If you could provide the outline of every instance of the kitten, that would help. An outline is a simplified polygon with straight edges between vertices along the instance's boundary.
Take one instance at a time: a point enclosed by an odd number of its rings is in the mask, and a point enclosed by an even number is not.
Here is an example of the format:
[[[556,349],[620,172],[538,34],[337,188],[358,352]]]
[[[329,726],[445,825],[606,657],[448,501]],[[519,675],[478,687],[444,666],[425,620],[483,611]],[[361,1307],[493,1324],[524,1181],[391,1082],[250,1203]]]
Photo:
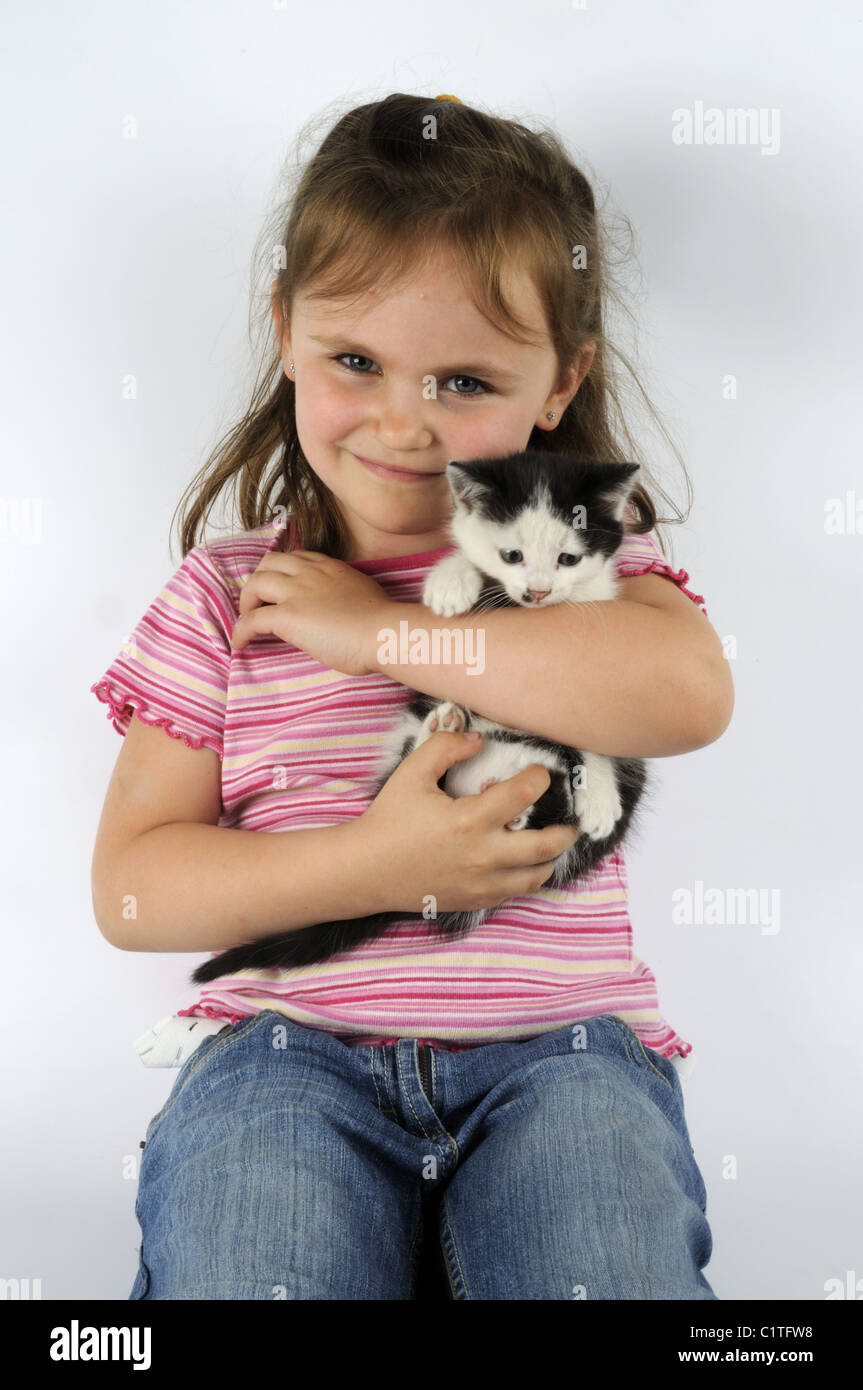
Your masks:
[[[429,572],[423,590],[423,603],[442,617],[497,607],[535,607],[613,599],[618,590],[614,556],[622,540],[624,508],[640,468],[632,463],[604,463],[534,450],[500,458],[449,462],[446,471],[455,506],[449,528],[456,549]],[[586,875],[623,841],[647,781],[643,761],[583,752],[524,731],[502,726],[451,702],[418,693],[390,733],[375,797],[403,759],[438,728],[479,730],[484,738],[477,753],[449,768],[438,784],[452,797],[477,794],[489,783],[509,778],[533,762],[549,769],[551,782],[537,802],[508,823],[511,830],[562,823],[580,826],[582,836],[556,859],[554,872],[542,887],[561,888]],[[197,967],[191,978],[199,984],[248,968],[290,968],[313,964],[381,935],[391,923],[412,916],[408,910],[312,925],[232,948]],[[497,909],[441,911],[433,920],[438,933],[449,938],[465,934]]]

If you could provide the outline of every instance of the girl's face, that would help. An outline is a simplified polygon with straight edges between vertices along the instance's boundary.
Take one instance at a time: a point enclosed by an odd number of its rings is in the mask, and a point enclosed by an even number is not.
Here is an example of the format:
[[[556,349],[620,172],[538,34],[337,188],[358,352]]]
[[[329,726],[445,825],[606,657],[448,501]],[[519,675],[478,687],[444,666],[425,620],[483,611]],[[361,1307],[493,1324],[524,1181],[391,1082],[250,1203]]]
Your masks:
[[[543,347],[513,342],[485,319],[474,307],[451,260],[442,256],[407,276],[384,297],[371,288],[360,302],[314,302],[298,295],[283,342],[284,371],[296,380],[296,421],[301,448],[311,467],[336,497],[353,539],[350,561],[417,553],[450,544],[446,523],[453,509],[444,469],[449,461],[506,455],[525,449],[533,427],[554,428],[545,413],[554,410],[557,423],[592,361],[592,347],[570,371],[558,391],[557,366],[536,292],[527,276],[512,279],[503,288],[516,312],[540,338]]]

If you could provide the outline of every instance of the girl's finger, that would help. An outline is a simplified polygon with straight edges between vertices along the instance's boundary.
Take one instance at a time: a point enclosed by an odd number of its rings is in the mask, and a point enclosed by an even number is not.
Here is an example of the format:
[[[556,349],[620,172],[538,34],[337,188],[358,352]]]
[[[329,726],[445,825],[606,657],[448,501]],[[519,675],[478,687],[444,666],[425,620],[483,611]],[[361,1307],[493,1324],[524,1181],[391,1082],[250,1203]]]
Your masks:
[[[274,571],[256,571],[247,580],[240,593],[239,604],[240,614],[244,615],[264,604],[284,602],[290,595],[289,579],[285,574]]]
[[[274,618],[275,614],[275,605],[265,603],[240,618],[234,626],[231,636],[231,645],[233,650],[240,650],[245,646],[256,636],[263,634],[275,634]]]

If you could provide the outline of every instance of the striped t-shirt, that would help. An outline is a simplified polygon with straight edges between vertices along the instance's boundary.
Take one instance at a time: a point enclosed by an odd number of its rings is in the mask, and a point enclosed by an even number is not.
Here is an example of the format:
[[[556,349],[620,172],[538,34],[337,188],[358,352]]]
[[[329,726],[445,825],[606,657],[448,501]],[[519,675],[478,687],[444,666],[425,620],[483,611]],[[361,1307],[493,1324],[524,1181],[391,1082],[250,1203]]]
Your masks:
[[[230,646],[242,585],[268,551],[285,549],[285,530],[276,522],[193,548],[151,604],[102,678],[91,686],[118,732],[125,734],[133,714],[193,747],[211,747],[221,758],[222,827],[271,832],[332,826],[360,815],[372,801],[384,739],[413,692],[385,674],[349,675],[323,666],[306,652],[270,634],[259,635],[236,653]],[[568,889],[543,888],[500,905],[464,938],[447,941],[417,915],[393,923],[383,936],[322,963],[289,970],[247,969],[198,987],[198,997],[177,1014],[237,1021],[268,1007],[307,1027],[327,1030],[350,1045],[390,1042],[402,1036],[455,1050],[495,1042],[523,1040],[608,1012],[627,1023],[644,1045],[673,1060],[684,1074],[692,1066],[692,1048],[661,1018],[655,976],[634,952],[624,857],[618,850]],[[452,545],[421,553],[352,563],[398,601],[421,604],[424,578]],[[652,534],[625,535],[616,557],[621,578],[655,572],[666,575],[706,613],[704,601],[687,587],[688,573],[671,569]]]

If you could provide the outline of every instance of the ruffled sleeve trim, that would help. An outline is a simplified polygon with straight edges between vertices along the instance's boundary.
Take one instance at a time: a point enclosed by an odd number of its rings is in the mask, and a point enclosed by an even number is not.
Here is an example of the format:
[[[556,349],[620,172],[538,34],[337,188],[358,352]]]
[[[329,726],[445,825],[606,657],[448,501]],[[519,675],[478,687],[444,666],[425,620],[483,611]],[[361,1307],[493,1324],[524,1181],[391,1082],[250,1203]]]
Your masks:
[[[239,1013],[230,1009],[226,1006],[214,1006],[201,1003],[196,1003],[188,1008],[176,1010],[179,1017],[200,1017],[212,1019],[222,1019],[229,1021],[232,1025],[254,1015]],[[220,954],[217,952],[212,955]]]
[[[623,578],[638,577],[642,575],[657,572],[669,578],[708,616],[704,598],[687,587],[690,575],[684,568],[675,571],[663,559],[655,558],[649,561],[630,560],[621,559],[618,568],[618,574]]]
[[[212,735],[191,733],[178,727],[171,718],[158,715],[150,711],[146,701],[139,695],[125,691],[106,677],[89,688],[100,701],[108,705],[107,716],[117,731],[125,736],[134,712],[146,725],[163,727],[172,738],[181,738],[187,747],[198,750],[202,745],[211,748],[223,760],[223,748]]]

